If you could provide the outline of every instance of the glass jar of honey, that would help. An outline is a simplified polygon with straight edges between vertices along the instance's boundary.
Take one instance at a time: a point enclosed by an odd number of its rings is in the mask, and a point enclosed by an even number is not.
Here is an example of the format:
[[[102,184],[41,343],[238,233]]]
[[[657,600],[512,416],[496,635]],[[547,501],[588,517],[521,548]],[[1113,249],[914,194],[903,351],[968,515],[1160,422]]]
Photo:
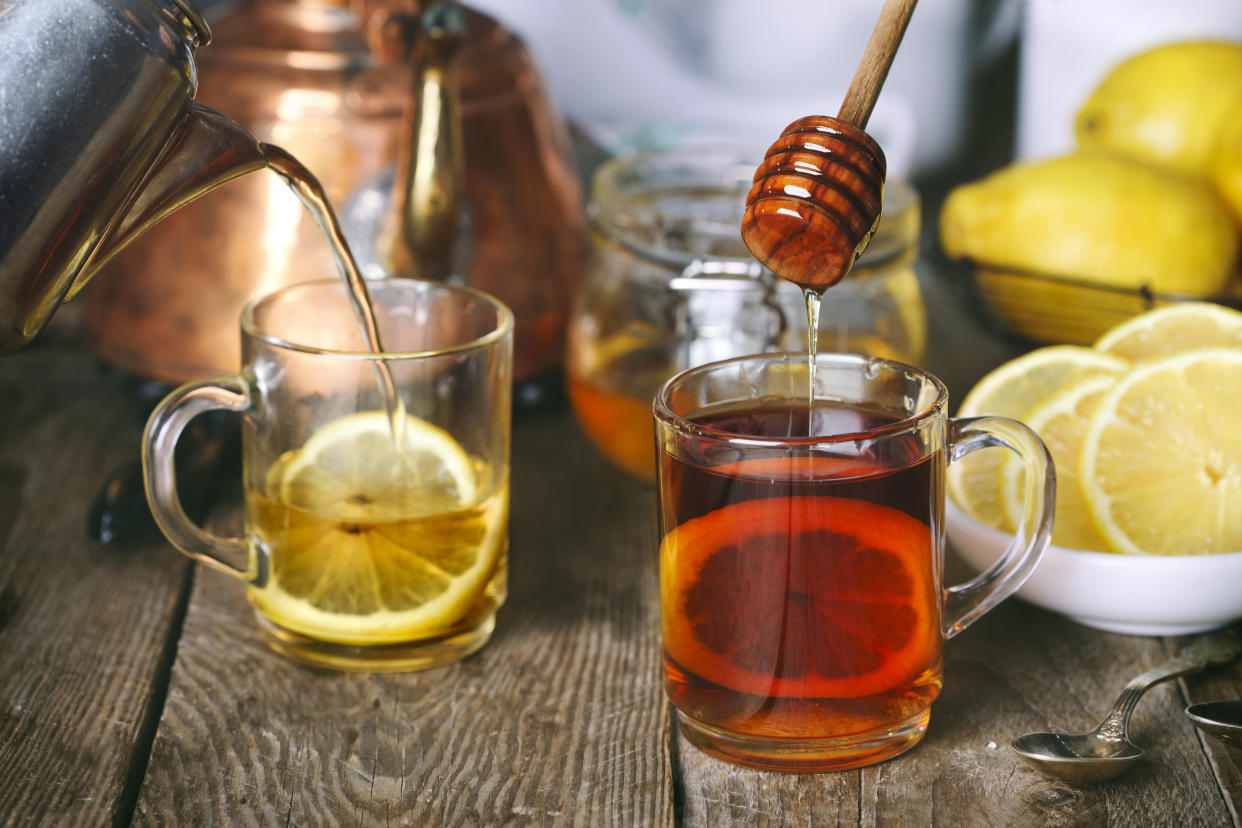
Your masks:
[[[571,311],[566,367],[570,400],[578,420],[588,437],[616,466],[648,479],[655,475],[651,400],[662,383],[681,370],[716,360],[774,350],[806,351],[806,309],[800,290],[759,265],[743,244],[739,230],[744,201],[763,148],[694,145],[672,150],[621,157],[604,164],[594,176],[588,212],[591,225],[591,258]],[[891,178],[885,188],[884,212],[875,236],[849,276],[826,293],[821,307],[819,350],[872,354],[920,365],[925,348],[925,316],[922,296],[914,269],[920,224],[918,195],[908,184]]]

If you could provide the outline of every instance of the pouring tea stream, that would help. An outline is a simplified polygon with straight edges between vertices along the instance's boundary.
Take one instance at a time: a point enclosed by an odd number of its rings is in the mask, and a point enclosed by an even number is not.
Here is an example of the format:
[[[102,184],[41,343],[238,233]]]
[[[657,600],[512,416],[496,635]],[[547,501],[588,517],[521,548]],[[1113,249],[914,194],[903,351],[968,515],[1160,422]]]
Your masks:
[[[71,298],[112,255],[168,214],[211,189],[248,172],[268,167],[282,178],[314,216],[332,248],[371,352],[384,350],[367,289],[321,186],[311,173],[283,149],[259,141],[228,118],[191,102],[197,83],[191,51],[210,40],[210,29],[188,0],[130,0],[118,9],[97,0],[65,0],[44,4],[21,0],[0,21],[0,66],[0,78],[27,77],[30,95],[0,95],[0,123],[28,125],[23,141],[5,142],[0,154],[0,191],[15,204],[0,203],[17,224],[6,228],[0,253],[0,352],[21,347],[37,334],[63,299]],[[378,360],[376,370],[382,398],[397,440],[403,407],[386,363]],[[45,54],[47,42],[66,42],[63,28],[81,25],[90,30],[68,42],[109,46],[101,52],[80,49],[61,62]],[[90,70],[93,56],[101,56],[109,71]],[[82,84],[65,84],[71,70],[79,70]],[[35,60],[40,68],[25,70],[20,61]],[[71,120],[55,104],[82,117]]]
[[[210,17],[213,43],[195,54],[198,103],[227,114],[259,140],[278,144],[315,173],[340,217],[357,263],[368,278],[391,276],[460,281],[496,296],[516,313],[515,376],[523,403],[554,390],[564,347],[562,338],[586,243],[585,219],[568,130],[554,108],[529,48],[504,24],[461,3],[442,0],[248,0],[220,6]],[[104,267],[81,298],[83,331],[88,346],[102,360],[131,374],[175,384],[234,371],[241,357],[234,324],[243,306],[257,295],[331,271],[320,231],[269,175],[246,175],[182,208],[127,246]]]

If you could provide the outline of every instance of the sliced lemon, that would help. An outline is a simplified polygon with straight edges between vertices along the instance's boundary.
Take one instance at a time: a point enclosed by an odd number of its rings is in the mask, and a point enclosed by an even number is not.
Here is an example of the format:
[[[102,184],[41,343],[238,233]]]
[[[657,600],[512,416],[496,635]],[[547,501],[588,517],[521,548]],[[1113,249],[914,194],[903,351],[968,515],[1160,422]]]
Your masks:
[[[1132,554],[1171,555],[1210,554],[1242,550],[1242,429],[1238,424],[1242,406],[1242,350],[1208,349],[1176,355],[1134,367],[1100,402],[1086,434],[1080,464],[1081,483],[1086,502],[1101,533],[1115,551]]]
[[[1242,312],[1209,302],[1186,302],[1166,306],[1140,314],[1120,324],[1103,335],[1094,345],[1095,350],[1124,358],[1134,362],[1143,362],[1193,350],[1222,347],[1242,347]]]
[[[1053,543],[1064,548],[1093,551],[1110,551],[1108,544],[1099,534],[1087,508],[1078,477],[1079,458],[1091,415],[1104,396],[1117,383],[1117,378],[1107,375],[1086,377],[1052,396],[1028,413],[1025,423],[1040,435],[1054,460],[1057,478]],[[1016,456],[1008,453],[1003,460],[1003,500],[1007,521],[1014,526],[1022,519],[1024,471]]]
[[[365,411],[334,420],[315,432],[283,469],[280,491],[281,499],[290,505],[327,517],[349,520],[379,520],[438,513],[470,503],[475,498],[476,476],[468,454],[447,431],[425,421],[408,415],[399,422],[401,445],[398,450],[389,416],[381,411]]]
[[[251,600],[264,615],[283,627],[320,639],[358,644],[392,642],[453,629],[480,601],[504,563],[508,497],[507,480],[502,475],[493,483],[486,467],[477,466],[448,432],[412,416],[401,422],[399,450],[384,412],[364,412],[333,421],[314,434],[302,448],[283,457],[267,472],[268,492],[251,494],[249,509],[251,524],[270,554],[270,576],[265,587],[251,590]]]
[[[967,417],[988,414],[1023,420],[1033,408],[1064,388],[1082,379],[1094,376],[1118,376],[1130,365],[1126,360],[1079,346],[1060,345],[1037,349],[1003,364],[982,378],[966,396],[957,416]],[[949,466],[947,490],[961,509],[979,521],[1004,530],[1013,530],[1004,508],[1002,469],[1005,452],[985,449],[965,457]]]

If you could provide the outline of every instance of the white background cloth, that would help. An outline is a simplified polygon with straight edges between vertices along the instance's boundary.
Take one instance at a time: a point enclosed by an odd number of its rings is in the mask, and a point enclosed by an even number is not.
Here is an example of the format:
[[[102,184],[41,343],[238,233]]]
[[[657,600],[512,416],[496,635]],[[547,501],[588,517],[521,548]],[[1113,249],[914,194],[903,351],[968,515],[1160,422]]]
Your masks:
[[[754,142],[762,151],[790,121],[807,114],[836,114],[884,0],[583,0],[471,0],[475,6],[501,20],[526,40],[561,111],[612,152],[713,137]],[[891,173],[904,176],[941,163],[959,147],[970,70],[981,51],[998,47],[1017,25],[1016,0],[926,0],[917,7],[867,130],[885,147]]]

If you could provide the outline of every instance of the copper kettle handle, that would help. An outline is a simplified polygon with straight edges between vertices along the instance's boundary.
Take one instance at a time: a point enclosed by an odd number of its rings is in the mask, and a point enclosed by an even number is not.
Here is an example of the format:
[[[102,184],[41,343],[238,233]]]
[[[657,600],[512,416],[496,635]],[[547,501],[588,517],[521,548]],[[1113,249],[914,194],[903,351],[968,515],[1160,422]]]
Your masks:
[[[379,253],[388,273],[440,280],[453,276],[457,264],[454,260],[459,231],[464,169],[460,104],[456,57],[466,35],[465,12],[455,0],[442,0],[426,7],[419,16],[413,62],[411,100],[398,160],[393,209],[379,243]]]

